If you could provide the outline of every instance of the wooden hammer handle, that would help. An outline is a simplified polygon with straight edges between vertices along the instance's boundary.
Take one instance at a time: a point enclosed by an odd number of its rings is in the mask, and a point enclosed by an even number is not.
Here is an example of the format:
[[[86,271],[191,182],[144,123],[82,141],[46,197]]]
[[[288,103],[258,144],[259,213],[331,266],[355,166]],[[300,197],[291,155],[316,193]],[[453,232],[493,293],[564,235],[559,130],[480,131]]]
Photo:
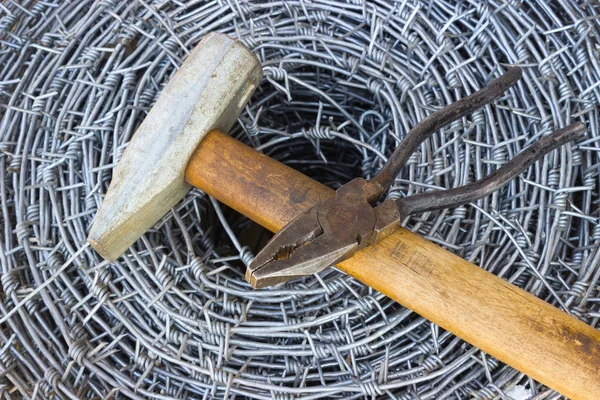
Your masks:
[[[352,258],[338,265],[340,269],[493,356],[570,398],[591,400],[600,398],[600,332],[547,303],[405,229],[399,228],[388,238],[359,252]],[[186,176],[188,182],[270,230],[277,231],[286,224],[318,201],[333,195],[333,190],[229,137],[219,131],[213,131],[204,138],[187,167]]]

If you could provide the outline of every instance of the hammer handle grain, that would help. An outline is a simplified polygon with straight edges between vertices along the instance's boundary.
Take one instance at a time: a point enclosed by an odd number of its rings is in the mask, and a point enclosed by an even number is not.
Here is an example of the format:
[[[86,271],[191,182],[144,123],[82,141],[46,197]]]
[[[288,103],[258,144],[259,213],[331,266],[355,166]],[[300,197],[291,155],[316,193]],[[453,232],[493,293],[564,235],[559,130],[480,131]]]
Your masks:
[[[405,229],[399,228],[391,236],[376,244],[359,251],[354,257],[341,263],[338,268],[502,361],[566,396],[572,399],[590,400],[600,398],[600,332],[547,303]],[[198,147],[187,167],[186,178],[188,182],[270,230],[277,231],[318,201],[333,195],[333,190],[229,137],[218,131],[211,131]]]

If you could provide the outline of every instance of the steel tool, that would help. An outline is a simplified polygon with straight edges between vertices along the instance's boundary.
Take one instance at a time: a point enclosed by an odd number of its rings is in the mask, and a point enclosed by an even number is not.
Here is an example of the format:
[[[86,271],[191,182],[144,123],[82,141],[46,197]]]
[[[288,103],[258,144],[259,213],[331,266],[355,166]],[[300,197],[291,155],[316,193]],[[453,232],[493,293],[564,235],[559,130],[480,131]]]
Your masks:
[[[261,251],[250,264],[246,273],[246,279],[257,289],[319,272],[328,267],[351,257],[359,250],[386,237],[398,227],[403,218],[411,214],[454,207],[480,199],[499,189],[525,169],[551,151],[584,135],[586,128],[581,122],[574,123],[543,138],[523,151],[504,166],[487,177],[473,183],[446,191],[429,192],[395,200],[388,198],[377,205],[378,200],[389,188],[399,171],[417,148],[427,137],[444,126],[497,99],[523,76],[521,69],[517,67],[510,69],[486,87],[428,116],[410,131],[378,174],[370,180],[356,178],[339,188],[334,197],[321,201],[284,227]]]

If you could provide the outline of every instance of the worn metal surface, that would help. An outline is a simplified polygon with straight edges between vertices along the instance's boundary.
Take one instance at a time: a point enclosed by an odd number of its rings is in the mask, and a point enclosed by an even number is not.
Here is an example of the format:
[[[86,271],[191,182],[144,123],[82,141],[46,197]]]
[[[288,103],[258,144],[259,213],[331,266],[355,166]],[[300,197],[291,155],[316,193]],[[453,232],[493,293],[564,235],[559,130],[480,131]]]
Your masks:
[[[369,244],[374,232],[377,220],[375,208],[370,204],[379,198],[381,187],[362,178],[356,178],[335,191],[335,196],[318,203],[280,230],[250,263],[246,273],[246,280],[256,288],[262,288],[305,276],[319,273],[324,269],[351,257],[355,252]]]
[[[229,130],[257,86],[262,76],[262,71],[259,60],[242,43],[220,33],[210,33],[196,46],[178,71],[161,92],[160,96],[128,144],[113,173],[111,182],[87,239],[94,249],[107,260],[114,261],[183,198],[192,187],[185,181],[184,173],[191,155],[205,135],[212,129]]]
[[[260,3],[143,1],[5,2],[0,7],[0,92],[2,106],[0,128],[1,274],[0,377],[3,393],[19,396],[104,397],[215,397],[292,398],[302,393],[307,398],[391,396],[401,399],[492,399],[523,390],[541,400],[561,397],[357,282],[330,270],[291,289],[254,291],[244,280],[243,271],[253,255],[240,241],[248,222],[194,190],[120,260],[107,265],[84,242],[109,182],[115,163],[167,81],[201,37],[214,30],[241,37],[258,55],[266,73],[250,104],[260,111],[244,111],[231,134],[334,188],[356,176],[373,177],[408,128],[433,111],[485,85],[498,63],[524,67],[523,87],[513,89],[496,109],[487,108],[436,134],[413,154],[391,190],[394,198],[421,192],[423,188],[456,188],[488,174],[538,138],[583,116],[590,137],[576,148],[563,148],[496,194],[469,206],[411,217],[405,224],[411,229],[554,304],[563,303],[571,313],[595,327],[600,316],[598,281],[600,274],[600,227],[598,220],[600,66],[596,54],[600,34],[595,4],[569,2],[382,2],[300,1]]]

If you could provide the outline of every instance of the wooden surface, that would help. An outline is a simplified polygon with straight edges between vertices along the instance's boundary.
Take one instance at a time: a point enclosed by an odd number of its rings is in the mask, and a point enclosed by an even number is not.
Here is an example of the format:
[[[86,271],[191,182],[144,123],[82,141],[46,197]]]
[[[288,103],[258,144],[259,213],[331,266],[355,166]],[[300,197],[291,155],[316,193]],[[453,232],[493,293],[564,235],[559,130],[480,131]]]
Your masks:
[[[400,228],[392,235],[374,246],[366,248],[337,267],[495,357],[570,398],[591,400],[600,399],[600,332],[539,299],[407,230]],[[272,231],[276,231],[316,202],[333,194],[331,189],[217,131],[213,131],[205,137],[188,165],[185,177],[190,183]]]

